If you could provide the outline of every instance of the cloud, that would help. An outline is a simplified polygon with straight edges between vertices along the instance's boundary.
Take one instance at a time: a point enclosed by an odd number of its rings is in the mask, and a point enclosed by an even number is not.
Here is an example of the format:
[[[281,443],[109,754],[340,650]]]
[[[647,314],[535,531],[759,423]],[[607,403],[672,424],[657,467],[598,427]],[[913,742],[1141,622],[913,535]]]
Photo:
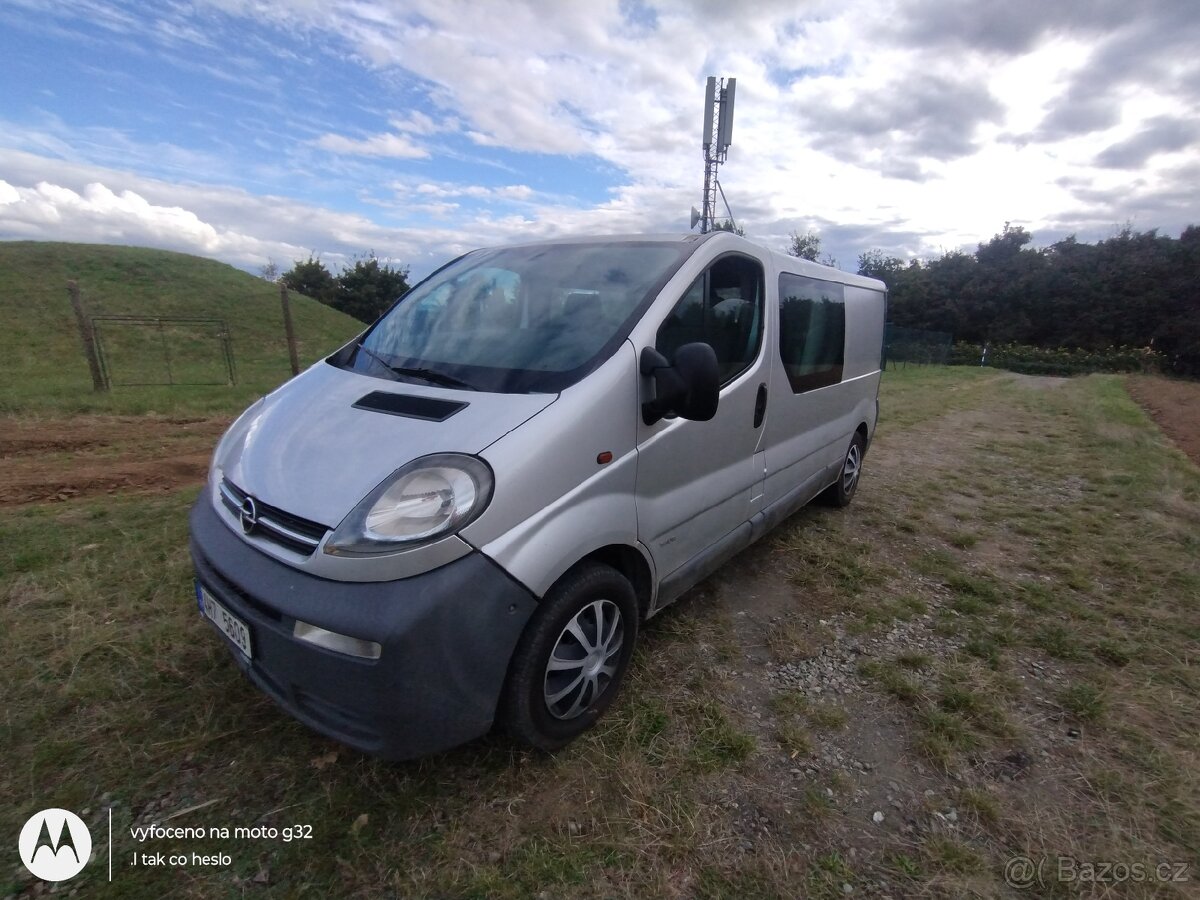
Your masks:
[[[870,30],[884,37],[895,34],[905,45],[941,50],[951,50],[1015,56],[1029,51],[1048,36],[1062,33],[1092,35],[1106,32],[1128,21],[1129,5],[1123,0],[1009,0],[1003,3],[966,3],[941,0],[922,0],[898,6],[895,20],[885,20]],[[1144,6],[1163,5],[1150,2]]]
[[[848,103],[823,101],[797,103],[799,117],[812,133],[813,145],[835,158],[860,165],[876,166],[891,176],[919,180],[923,175],[917,163],[923,159],[948,161],[974,152],[976,131],[981,124],[1000,121],[1003,109],[984,83],[967,78],[956,79],[941,74],[919,73],[896,79],[865,96],[858,96]]]
[[[90,182],[79,191],[43,180],[28,188],[0,181],[0,234],[12,237],[45,237],[50,231],[57,239],[90,242],[123,243],[160,247],[228,259],[249,266],[265,255],[298,254],[302,248],[279,241],[269,241],[226,228],[218,228],[183,207],[156,205],[132,190],[114,191],[101,182]]]
[[[486,202],[443,224],[424,219],[418,227],[387,227],[358,214],[339,212],[279,196],[258,196],[239,189],[163,181],[110,169],[0,149],[0,239],[33,239],[132,244],[212,256],[254,271],[270,258],[284,265],[315,252],[335,270],[366,250],[374,250],[381,259],[409,265],[418,278],[450,258],[477,247],[573,234],[670,230],[661,218],[647,216],[647,210],[676,207],[683,198],[666,205],[661,190],[632,187],[620,190],[610,201],[588,209],[555,204],[524,186],[431,185],[425,192],[400,186],[414,197],[427,197],[434,202],[422,204],[430,217],[453,215],[459,207],[443,199],[452,195]],[[486,204],[492,200],[521,204],[522,213],[496,213]]]
[[[1121,104],[1117,99],[1109,96],[1098,96],[1082,92],[1074,88],[1065,93],[1060,100],[1043,119],[1031,138],[1043,142],[1054,142],[1067,138],[1107,130],[1120,122]]]
[[[1189,224],[1196,224],[1196,210],[1200,208],[1200,160],[1193,160],[1165,168],[1155,174],[1131,178],[1126,171],[1103,172],[1097,176],[1063,178],[1074,202],[1046,217],[1046,230],[1061,234],[1075,233],[1083,240],[1095,240],[1107,237],[1127,222],[1141,229],[1156,228],[1165,233],[1178,233]]]
[[[336,266],[371,248],[385,258],[414,262],[441,255],[440,243],[454,243],[460,235],[430,228],[427,234],[380,226],[361,215],[337,212],[278,196],[256,196],[240,189],[174,183],[104,168],[0,149],[0,169],[6,186],[0,193],[8,201],[0,205],[0,239],[24,238],[142,245],[212,256],[252,270],[271,259],[291,261],[316,252]]]
[[[1200,19],[1191,0],[1150,0],[1135,6],[1106,2],[1059,21],[1060,31],[1088,37],[1086,57],[1063,76],[1067,87],[1052,99],[1040,126],[1029,135],[1033,140],[1048,142],[1105,131],[1129,117],[1141,118],[1147,109],[1164,108],[1189,109],[1195,114],[1200,96],[1200,60],[1194,50],[1200,43]],[[1044,4],[1052,19],[1060,19],[1061,4]]]
[[[438,121],[431,116],[418,110],[411,110],[402,116],[393,116],[389,121],[393,128],[400,132],[424,136],[461,130],[461,122],[455,117],[451,116]]]
[[[530,201],[536,193],[526,184],[506,185],[493,187],[481,185],[421,182],[415,185],[409,185],[402,182],[392,184],[398,193],[414,192],[419,195],[441,198],[460,197],[482,199],[495,199],[515,201]]]
[[[422,147],[416,145],[406,136],[392,133],[378,134],[362,139],[354,139],[327,132],[312,142],[322,149],[335,153],[372,157],[382,157],[398,159],[422,159],[430,157],[429,151]]]
[[[1200,129],[1194,120],[1186,120],[1169,116],[1160,116],[1149,120],[1138,133],[1127,139],[1109,146],[1096,157],[1096,164],[1105,168],[1133,169],[1144,164],[1155,155],[1184,149],[1195,144],[1200,137]]]
[[[700,197],[699,108],[706,74],[736,75],[740,86],[733,149],[720,177],[734,212],[753,237],[778,247],[801,222],[821,229],[829,251],[851,266],[864,241],[904,256],[972,243],[1009,220],[1060,224],[1073,212],[1084,221],[1160,211],[1174,224],[1184,215],[1162,198],[1195,150],[1187,124],[1200,114],[1200,36],[1193,1],[1015,0],[1001,6],[926,0],[894,5],[874,0],[765,0],[752,8],[717,0],[604,0],[582,5],[538,0],[493,5],[459,0],[198,0],[147,9],[121,0],[12,0],[0,20],[36,33],[63,32],[99,82],[109,69],[115,104],[149,96],[145,73],[164,68],[172,77],[155,83],[151,107],[189,104],[218,78],[223,101],[208,130],[151,131],[133,115],[100,129],[48,99],[58,122],[0,99],[0,143],[27,153],[24,163],[0,153],[0,177],[19,196],[0,205],[0,236],[56,233],[37,210],[94,239],[168,240],[251,267],[315,249],[329,259],[373,248],[422,270],[461,248],[594,231],[682,230]],[[1109,189],[1132,172],[1147,185],[1136,199]],[[223,48],[220,66],[199,50],[205,40]],[[1083,180],[1072,187],[1058,181],[1068,171]]]

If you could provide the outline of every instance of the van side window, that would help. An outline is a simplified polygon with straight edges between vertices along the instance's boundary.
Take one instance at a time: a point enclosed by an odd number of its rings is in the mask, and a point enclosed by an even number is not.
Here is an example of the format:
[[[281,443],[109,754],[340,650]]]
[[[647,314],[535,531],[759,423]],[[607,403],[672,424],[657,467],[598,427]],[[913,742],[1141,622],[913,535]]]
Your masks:
[[[845,316],[844,287],[840,284],[784,273],[780,277],[780,353],[786,374],[793,391],[799,393],[839,383],[842,379],[845,347]]]
[[[687,343],[704,342],[712,346],[716,354],[722,385],[731,381],[757,358],[761,342],[763,315],[763,271],[760,264],[746,257],[728,256],[719,260],[693,282],[657,332],[656,349],[669,359],[673,359],[676,349]]]

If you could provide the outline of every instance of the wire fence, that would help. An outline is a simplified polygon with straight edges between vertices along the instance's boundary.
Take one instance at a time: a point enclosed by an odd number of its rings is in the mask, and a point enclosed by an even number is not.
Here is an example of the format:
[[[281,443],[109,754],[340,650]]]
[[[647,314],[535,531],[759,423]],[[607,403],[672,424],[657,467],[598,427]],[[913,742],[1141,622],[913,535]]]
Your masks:
[[[229,328],[223,319],[206,317],[98,315],[89,317],[96,355],[104,388],[161,385],[233,385],[238,382]]]
[[[905,327],[888,323],[885,328],[884,365],[891,361],[894,368],[903,365],[946,365],[949,361],[953,344],[953,334]]]
[[[1024,374],[1068,376],[1097,372],[1104,373],[1159,372],[1167,368],[1167,359],[1153,348],[1141,348],[1112,346],[1100,349],[1064,348],[1048,348],[1012,343],[980,344],[962,341],[955,342],[951,333],[899,326],[889,322],[886,327],[884,346],[884,368],[890,362],[895,369],[909,365],[953,365],[1000,368]]]

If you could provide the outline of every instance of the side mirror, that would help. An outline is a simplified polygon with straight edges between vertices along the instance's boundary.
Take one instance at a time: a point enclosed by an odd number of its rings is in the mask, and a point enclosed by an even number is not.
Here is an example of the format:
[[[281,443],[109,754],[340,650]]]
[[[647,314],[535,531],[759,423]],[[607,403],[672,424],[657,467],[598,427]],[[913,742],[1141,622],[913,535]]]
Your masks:
[[[653,347],[643,347],[639,362],[641,375],[654,378],[655,398],[642,404],[643,422],[649,426],[671,412],[683,418],[696,421],[707,421],[712,419],[717,410],[719,397],[719,371],[715,351],[707,343],[697,342],[681,346],[676,350],[673,361],[669,361]]]

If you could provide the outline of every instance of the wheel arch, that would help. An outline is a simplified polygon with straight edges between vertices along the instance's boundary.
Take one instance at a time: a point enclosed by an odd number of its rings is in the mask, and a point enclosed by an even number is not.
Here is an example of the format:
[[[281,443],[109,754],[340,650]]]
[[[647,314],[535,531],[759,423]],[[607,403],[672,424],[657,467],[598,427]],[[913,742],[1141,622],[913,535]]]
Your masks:
[[[621,544],[611,544],[592,551],[579,560],[566,571],[569,572],[588,562],[597,562],[607,565],[621,573],[631,584],[638,602],[640,616],[644,621],[651,607],[654,591],[653,570],[642,552],[633,546]]]

